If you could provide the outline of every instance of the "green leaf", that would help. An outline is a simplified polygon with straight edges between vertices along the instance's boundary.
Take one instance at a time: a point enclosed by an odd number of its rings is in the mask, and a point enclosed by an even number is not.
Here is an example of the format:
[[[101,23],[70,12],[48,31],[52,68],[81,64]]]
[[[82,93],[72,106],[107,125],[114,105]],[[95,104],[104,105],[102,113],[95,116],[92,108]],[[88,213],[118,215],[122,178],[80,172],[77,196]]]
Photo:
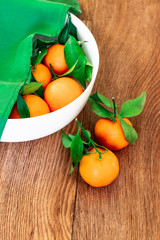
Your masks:
[[[71,166],[70,170],[69,175],[74,171],[74,167],[72,163]]]
[[[90,82],[92,79],[92,67],[88,65],[87,64],[85,68],[86,74],[86,80]]]
[[[86,138],[87,141],[89,137],[90,138],[91,138],[91,134],[89,130],[85,130],[84,128],[85,132],[84,134]]]
[[[44,99],[44,90],[42,86],[38,87],[40,88],[35,92],[35,95],[37,95],[43,99]],[[36,79],[34,78],[33,73],[31,77],[31,82],[33,82],[37,83]]]
[[[91,108],[93,112],[97,114],[97,115],[101,117],[110,119],[112,120],[114,116],[114,114],[108,110],[106,109],[91,97],[90,97],[88,101]]]
[[[89,97],[96,101],[102,103],[106,106],[110,108],[114,109],[114,107],[113,102],[104,96],[97,92],[91,96]]]
[[[124,121],[124,120],[118,113],[118,118],[121,124],[126,140],[131,144],[134,144],[136,141],[138,137],[137,133],[134,128]]]
[[[53,78],[51,79],[54,80],[58,78],[53,69],[52,65],[50,63],[50,71],[51,73]]]
[[[42,86],[35,92],[36,95],[43,99],[44,99],[44,90]]]
[[[90,82],[92,79],[92,71],[93,67],[91,63],[90,62],[86,56],[87,63],[86,61],[86,65],[85,67],[86,75],[86,80]]]
[[[71,145],[71,149],[70,147],[72,162],[75,167],[74,163],[75,164],[76,164],[81,161],[81,160],[83,156],[83,148],[84,148],[82,139],[81,138],[78,133],[77,133],[73,139]]]
[[[65,59],[68,67],[69,69],[78,61],[74,70],[72,73],[73,77],[75,77],[78,81],[79,79],[80,84],[85,88],[86,88],[86,71],[85,73],[86,58],[82,50],[77,41],[74,37],[70,35],[69,39],[68,40],[65,45],[64,51],[65,55]]]
[[[72,141],[75,136],[70,134],[67,136],[69,136]],[[90,144],[82,140],[82,141],[84,145],[88,145]],[[86,130],[86,131],[90,132],[87,130]]]
[[[62,143],[65,148],[70,148],[71,146],[72,141],[70,137],[62,130],[61,132],[62,138]]]
[[[74,24],[73,24],[71,20],[71,16],[69,12],[68,14],[68,20],[64,27],[60,33],[58,37],[58,42],[61,44],[66,44],[67,40],[69,39],[69,35],[73,36],[78,42],[77,31],[77,29]]]
[[[78,126],[81,128],[86,140],[89,142],[90,142],[91,135],[90,131],[87,130],[83,128],[83,127],[78,120],[79,119],[76,119]]]
[[[31,94],[36,92],[43,84],[43,81],[42,83],[36,82],[31,82],[28,84],[24,85],[22,93],[22,95]]]
[[[69,13],[68,15],[69,21],[70,35],[72,35],[78,42],[77,29],[73,23],[72,23],[71,19],[71,15]]]
[[[65,73],[62,75],[58,75],[58,77],[63,77],[69,75],[71,75],[75,68],[78,62],[78,59],[75,64]]]
[[[146,99],[146,92],[143,92],[139,97],[131,100],[128,100],[125,102],[123,104],[120,111],[120,116],[123,117],[133,117],[139,115],[142,111],[144,107]]]
[[[42,60],[46,54],[47,54],[48,50],[47,48],[44,48],[42,49],[38,52],[36,56],[32,57],[31,60],[32,65],[34,65],[34,66],[41,63]]]
[[[21,96],[22,95],[18,94],[17,103],[17,107],[19,114],[21,118],[29,118],[30,117],[30,113],[27,105],[24,100]]]
[[[86,58],[86,65],[93,67],[93,66],[87,57]],[[82,41],[85,42],[87,41]]]
[[[45,49],[46,49],[53,45],[58,43],[58,40],[57,39],[53,40],[47,40],[37,39],[34,41],[33,48],[33,56],[35,52],[38,51],[39,51],[44,48]],[[41,36],[37,36],[36,34],[35,38],[39,37]]]
[[[71,139],[72,141],[75,136],[75,135],[70,134],[68,135]]]
[[[58,42],[61,44],[65,44],[69,38],[70,28],[70,24],[71,18],[68,18],[68,20],[64,27],[60,33],[58,37]]]
[[[68,22],[62,30],[58,37],[58,40],[59,44],[65,44],[67,41],[69,37],[69,25]]]
[[[72,77],[73,76],[77,79],[84,89],[86,89],[86,82],[87,78],[86,80],[85,66],[85,62],[83,62],[81,68],[80,66],[77,70],[76,68],[72,73]]]

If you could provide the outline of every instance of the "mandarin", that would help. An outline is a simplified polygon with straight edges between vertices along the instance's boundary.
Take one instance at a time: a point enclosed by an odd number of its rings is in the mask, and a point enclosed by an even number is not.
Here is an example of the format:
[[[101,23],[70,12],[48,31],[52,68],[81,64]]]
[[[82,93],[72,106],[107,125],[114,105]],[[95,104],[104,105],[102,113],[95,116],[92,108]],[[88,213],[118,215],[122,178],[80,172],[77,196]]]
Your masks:
[[[83,93],[83,90],[79,83],[74,80],[74,79],[67,77],[61,77],[63,78],[59,78],[51,82],[46,88],[44,94],[44,99],[47,103],[50,108],[51,111],[55,111],[67,105],[73,101]]]
[[[30,113],[30,117],[34,117],[42,115],[49,113],[50,113],[49,107],[48,106],[46,102],[41,98],[35,95],[33,95],[29,94],[31,95],[26,95],[22,96],[22,97],[26,103],[28,107]],[[18,112],[17,105],[16,103],[15,105],[14,105],[9,118],[13,119],[20,118],[21,118]]]
[[[43,83],[42,87],[45,89],[47,85],[51,82],[52,78],[51,72],[50,71],[45,65],[41,64],[37,64],[34,68],[34,66],[31,67],[32,73],[37,82],[41,83],[42,81]]]
[[[63,75],[65,73],[69,70],[65,60],[64,47],[65,46],[60,44],[56,44],[54,45],[49,48],[47,53],[43,60],[43,63],[49,68],[50,68],[50,64],[52,65],[54,73],[58,75]]]
[[[125,136],[119,120],[120,119],[116,118],[116,122],[111,121],[110,119],[104,118],[100,118],[97,122],[94,129],[94,134],[97,142],[101,145],[112,150],[119,150],[129,145],[129,143],[125,138]],[[132,126],[131,122],[126,118],[123,118],[123,120],[127,123]]]
[[[106,153],[105,151],[107,150],[101,148],[97,148],[100,152],[104,152],[101,155],[102,159],[99,159],[99,153],[93,148],[88,155],[84,155],[81,161],[80,160],[79,171],[81,176],[85,182],[94,187],[103,187],[108,185],[115,180],[119,173],[119,163],[117,158],[114,153],[109,150],[108,149]]]

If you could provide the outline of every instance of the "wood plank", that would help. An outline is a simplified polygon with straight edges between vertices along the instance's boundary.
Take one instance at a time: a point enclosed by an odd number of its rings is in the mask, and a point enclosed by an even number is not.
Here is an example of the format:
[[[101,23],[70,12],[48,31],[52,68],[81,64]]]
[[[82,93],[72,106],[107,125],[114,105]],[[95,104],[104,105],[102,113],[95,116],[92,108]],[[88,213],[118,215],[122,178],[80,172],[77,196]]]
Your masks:
[[[39,240],[58,239],[71,239],[73,214],[76,189],[76,171],[69,177],[70,162],[69,160],[70,156],[69,151],[64,149],[61,143],[61,134],[58,132],[48,137],[34,141],[23,143],[0,143],[1,159],[0,157],[1,166],[1,235],[0,239],[5,240],[22,240],[35,239]],[[64,129],[69,132],[73,131],[74,132],[77,126],[75,122],[73,122]]]
[[[85,8],[86,1],[82,0],[80,2],[83,7],[86,14],[90,14],[90,18],[93,22],[92,31],[97,41],[100,52],[100,65],[99,72],[94,89],[94,91],[98,91],[110,98],[114,96],[119,107],[125,99],[136,97],[145,90],[147,91],[147,101],[143,114],[131,120],[138,133],[139,138],[135,145],[115,153],[119,157],[120,167],[120,173],[118,179],[108,187],[99,189],[93,188],[83,182],[80,175],[78,179],[76,205],[74,217],[73,240],[85,239],[90,240],[96,239],[119,240],[129,239],[134,240],[156,240],[160,239],[160,233],[159,229],[160,223],[160,190],[159,186],[160,182],[160,163],[159,159],[160,151],[159,137],[160,127],[160,111],[159,107],[160,103],[160,89],[159,85],[160,73],[160,14],[160,2],[157,0],[152,1],[116,0],[91,1],[87,5],[87,11]],[[84,110],[83,126],[93,132],[93,128],[98,117],[91,113],[88,106]],[[89,18],[84,13],[82,18]]]

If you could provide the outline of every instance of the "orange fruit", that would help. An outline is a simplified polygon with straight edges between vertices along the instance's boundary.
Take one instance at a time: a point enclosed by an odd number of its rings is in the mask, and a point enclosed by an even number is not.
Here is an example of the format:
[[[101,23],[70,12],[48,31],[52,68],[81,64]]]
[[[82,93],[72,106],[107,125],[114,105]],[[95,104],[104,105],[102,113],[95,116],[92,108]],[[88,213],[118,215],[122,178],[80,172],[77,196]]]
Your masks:
[[[72,78],[66,77],[62,77],[51,82],[46,88],[44,94],[44,99],[47,103],[50,108],[51,111],[55,111],[67,105],[73,101],[83,93],[83,90],[79,83],[78,83],[74,80]]]
[[[24,95],[22,98],[24,99],[29,109],[30,115],[30,117],[34,117],[42,115],[49,113],[50,113],[50,112],[49,108],[47,104],[44,100],[39,97],[35,95]],[[18,112],[17,105],[16,103],[15,105],[14,105],[9,118],[15,119],[16,118],[21,118]]]
[[[115,180],[119,173],[119,163],[117,158],[114,153],[109,150],[106,152],[105,151],[107,150],[100,148],[97,149],[101,152],[105,152],[105,153],[101,155],[102,157],[102,159],[97,159],[99,158],[99,154],[98,153],[86,155],[85,154],[80,162],[79,169],[79,171],[81,176],[85,182],[94,187],[101,187],[109,185],[109,184]],[[89,152],[93,153],[95,152],[95,148],[94,148]]]
[[[20,118],[20,117],[17,107],[17,103],[15,103],[11,111],[9,118],[12,119],[16,119]]]
[[[58,75],[62,75],[68,71],[69,70],[65,60],[64,49],[64,45],[58,44],[56,44],[54,45],[49,48],[47,53],[46,56],[45,56],[43,61],[45,65],[49,68],[50,68],[50,64],[52,65],[54,72]]]
[[[42,81],[43,83],[42,87],[45,89],[47,85],[51,82],[52,78],[51,72],[50,71],[45,65],[41,64],[37,64],[34,68],[34,66],[31,67],[32,73],[37,82],[41,83]]]
[[[123,131],[123,130],[119,121],[117,117],[116,120],[116,122],[114,122],[109,119],[100,118],[97,122],[94,129],[94,134],[97,142],[101,145],[112,150],[119,150],[129,145],[129,144],[125,138]],[[126,118],[123,118],[123,120],[132,126],[131,122]]]

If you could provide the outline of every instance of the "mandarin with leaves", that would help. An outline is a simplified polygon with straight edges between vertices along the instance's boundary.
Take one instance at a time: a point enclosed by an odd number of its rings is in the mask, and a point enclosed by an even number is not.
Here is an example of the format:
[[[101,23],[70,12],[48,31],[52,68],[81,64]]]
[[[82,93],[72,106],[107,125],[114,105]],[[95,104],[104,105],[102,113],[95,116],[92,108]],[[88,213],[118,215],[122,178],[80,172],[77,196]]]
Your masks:
[[[97,115],[101,117],[95,124],[94,133],[97,142],[102,145],[112,150],[119,150],[126,147],[130,144],[134,144],[138,137],[136,131],[133,127],[128,117],[133,117],[139,115],[142,111],[145,104],[146,96],[146,92],[144,92],[137,98],[125,101],[122,105],[119,114],[113,97],[111,101],[107,98],[99,93],[93,94],[89,99],[89,103],[91,108]],[[111,110],[105,108],[107,107],[111,109]]]
[[[122,127],[118,118],[115,119],[115,123],[111,120],[106,118],[101,118],[95,123],[94,133],[96,140],[99,144],[104,146],[112,150],[119,150],[129,145],[129,142],[126,140]],[[131,126],[133,126],[132,125],[129,119],[125,118],[123,118],[124,121]]]
[[[47,103],[50,108],[51,111],[55,111],[67,105],[73,101],[80,96],[83,92],[83,90],[80,84],[73,79],[69,77],[61,77],[63,78],[59,78],[51,82],[46,88],[44,94],[44,99]]]
[[[50,71],[45,65],[40,63],[40,64],[35,65],[37,66],[33,66],[31,67],[32,73],[37,82],[41,83],[43,82],[42,88],[43,87],[45,89],[47,85],[51,82],[52,78],[51,72]]]
[[[106,150],[102,148],[97,148],[97,149],[101,154],[101,159],[98,152],[96,152],[95,148],[93,148],[89,151],[89,155],[84,155],[81,161],[80,160],[79,171],[81,176],[85,182],[94,187],[103,187],[108,185],[112,183],[117,177],[119,173],[119,162],[115,154],[109,150]]]
[[[62,144],[63,144],[65,148],[70,148],[71,158],[72,162],[70,172],[71,173],[78,164],[79,162],[79,171],[81,176],[85,182],[94,187],[103,187],[108,185],[114,181],[118,175],[119,171],[119,162],[117,158],[114,153],[107,149],[103,146],[101,146],[94,141],[93,141],[91,137],[91,133],[88,130],[84,129],[80,122],[79,122],[77,118],[76,121],[78,125],[78,132],[74,135],[69,134],[67,135],[64,131],[60,132],[62,133]],[[80,131],[81,129],[81,133],[80,135]]]
[[[64,49],[64,45],[60,44],[55,44],[49,48],[47,53],[43,60],[43,63],[49,68],[50,68],[50,64],[52,66],[54,73],[58,75],[62,75],[68,71],[69,69],[66,63],[65,58]]]
[[[30,117],[34,117],[42,115],[49,113],[50,113],[50,110],[47,104],[43,99],[38,96],[30,94],[27,95],[22,96],[22,98],[23,98],[25,102],[28,107],[30,113]],[[9,117],[11,119],[16,119],[21,118],[18,111],[17,107],[17,103],[15,103],[15,105],[13,107]]]

